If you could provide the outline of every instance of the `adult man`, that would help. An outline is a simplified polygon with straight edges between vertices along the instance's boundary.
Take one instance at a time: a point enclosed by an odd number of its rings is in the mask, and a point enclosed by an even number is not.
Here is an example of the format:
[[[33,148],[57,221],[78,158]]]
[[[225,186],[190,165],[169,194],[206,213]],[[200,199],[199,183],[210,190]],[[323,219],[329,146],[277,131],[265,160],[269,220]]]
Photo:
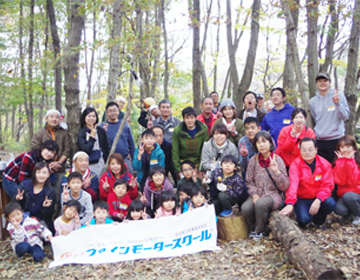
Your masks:
[[[179,123],[180,125],[180,120],[176,118],[171,115],[171,103],[169,100],[163,99],[163,100],[159,102],[160,117],[153,121],[153,125],[162,127],[164,131],[164,138],[171,143],[172,141],[172,136],[175,128]]]
[[[209,97],[205,97],[202,101],[200,107],[201,105],[202,113],[197,117],[197,121],[198,120],[206,125],[207,124],[209,136],[212,127],[214,123],[217,119],[217,116],[212,112],[214,107],[213,102],[213,100]]]
[[[68,181],[68,177],[70,173],[75,172],[79,172],[83,177],[83,184],[82,188],[91,195],[92,201],[93,202],[94,202],[98,199],[99,191],[99,179],[97,175],[89,169],[89,155],[84,152],[81,151],[76,153],[73,157],[73,162],[72,168],[68,171],[70,172],[66,173],[62,179],[62,185],[65,185]]]
[[[318,154],[326,159],[332,164],[335,154],[336,146],[340,137],[344,136],[345,130],[344,122],[348,119],[350,113],[347,101],[344,95],[336,90],[330,89],[331,83],[331,79],[327,73],[319,73],[316,77],[316,85],[319,91],[317,92],[315,97],[311,98],[310,105],[311,114],[316,124],[314,128],[319,149]]]
[[[118,119],[121,120],[122,120],[125,114],[120,110],[122,110],[124,106],[126,101],[124,97],[116,97],[114,101],[118,104],[119,110]],[[102,118],[102,122],[105,122],[106,111],[105,111]]]
[[[127,165],[130,173],[132,173],[132,165],[131,160],[133,157],[135,150],[134,142],[130,127],[128,123],[126,122],[122,133],[120,137],[118,142],[116,143],[116,147],[115,152],[121,154],[124,159],[125,164]],[[123,120],[118,120],[119,109],[118,104],[114,102],[109,102],[106,107],[106,113],[109,119],[105,122],[100,125],[106,130],[109,143],[110,147],[111,148],[118,130]]]
[[[284,215],[290,215],[294,208],[297,217],[297,221],[300,227],[304,227],[312,221],[320,228],[325,229],[325,224],[326,216],[335,210],[336,202],[330,195],[334,187],[334,181],[330,163],[326,160],[317,154],[317,147],[316,140],[306,137],[301,140],[300,145],[300,150],[301,156],[294,160],[290,167],[289,173],[290,185],[286,193],[286,198],[285,202],[287,205],[280,213]]]
[[[276,144],[277,144],[277,139],[280,132],[282,128],[286,126],[291,124],[291,115],[294,108],[291,104],[284,104],[286,97],[286,93],[284,89],[279,87],[272,89],[270,94],[271,100],[275,107],[274,106],[273,110],[265,115],[261,124],[261,129],[265,131],[269,131],[269,132]]]
[[[258,104],[258,99],[257,94],[251,91],[247,91],[243,97],[243,103],[245,108],[238,112],[237,117],[238,118],[244,121],[247,117],[253,117],[258,118],[259,122],[261,123],[265,115],[266,114],[256,108],[257,102]]]
[[[221,104],[219,102],[219,94],[215,91],[214,91],[210,93],[210,97],[213,101],[214,104],[213,113],[216,114],[218,119],[222,117],[222,115],[220,111],[220,108]]]
[[[268,114],[268,111],[264,104],[265,102],[265,95],[261,93],[260,93],[258,94],[257,95],[258,102],[257,105],[257,109],[266,114],[267,112]]]
[[[174,168],[176,172],[180,173],[181,170],[180,165],[181,160],[190,160],[196,165],[200,164],[201,159],[201,155],[202,149],[204,142],[209,139],[208,130],[207,126],[196,119],[197,114],[193,107],[186,107],[182,112],[183,122],[175,128],[172,146],[172,156]]]

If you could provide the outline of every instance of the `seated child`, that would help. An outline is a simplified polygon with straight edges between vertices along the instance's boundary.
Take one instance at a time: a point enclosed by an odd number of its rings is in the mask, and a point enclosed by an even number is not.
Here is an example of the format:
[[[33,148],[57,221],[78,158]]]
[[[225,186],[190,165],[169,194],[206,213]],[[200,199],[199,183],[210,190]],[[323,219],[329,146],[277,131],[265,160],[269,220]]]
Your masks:
[[[141,142],[139,146],[135,151],[133,162],[133,169],[138,171],[137,176],[137,180],[140,184],[140,192],[143,192],[145,183],[149,175],[150,169],[154,166],[158,165],[164,167],[165,167],[165,156],[160,146],[156,143],[155,134],[152,128],[151,128],[144,131],[141,136]]]
[[[202,186],[201,181],[197,176],[195,165],[192,161],[188,160],[184,160],[181,164],[181,171],[184,177],[185,178],[180,179],[177,184],[177,188],[181,188],[181,185],[185,183],[185,182],[189,182],[194,186]]]
[[[165,191],[161,193],[160,197],[159,206],[157,210],[156,209],[155,217],[158,218],[171,216],[176,215],[180,215],[180,210],[177,206],[177,203],[176,196],[173,191]]]
[[[184,213],[194,208],[196,208],[204,206],[206,203],[207,205],[207,195],[206,190],[202,187],[196,186],[191,189],[190,197],[191,199],[186,203],[184,205],[183,213]]]
[[[128,194],[129,188],[129,184],[126,180],[122,179],[120,179],[115,181],[113,188],[113,193],[110,193],[108,197],[107,202],[109,206],[109,213],[115,222],[116,221],[120,222],[126,217],[128,210],[128,208],[131,202],[131,200]]]
[[[146,209],[144,209],[144,204],[139,200],[133,200],[130,204],[129,206],[127,215],[125,221],[138,220],[142,220],[151,219],[149,215],[146,213]]]
[[[61,206],[64,211],[64,203],[70,200],[77,200],[81,205],[81,209],[79,213],[80,221],[81,225],[85,224],[85,222],[93,217],[93,207],[91,199],[91,195],[82,189],[83,177],[79,172],[72,172],[68,177],[68,185],[64,187],[63,192],[61,196]],[[68,186],[70,189],[69,191]]]
[[[96,201],[94,204],[94,210],[93,214],[95,218],[94,218],[91,220],[86,222],[86,226],[95,225],[110,224],[115,223],[114,221],[106,217],[110,216],[109,215],[109,206],[107,202],[103,201],[99,200],[101,201]],[[85,225],[81,226],[84,227],[85,227]]]
[[[12,240],[11,243],[13,249],[19,258],[23,256],[25,253],[29,253],[33,257],[34,261],[38,262],[44,259],[45,255],[43,248],[43,243],[40,237],[50,242],[52,238],[52,233],[48,229],[41,225],[38,221],[34,219],[29,217],[28,213],[24,213],[20,204],[14,201],[12,201],[4,207],[5,218],[9,221],[7,229],[10,234]]]
[[[184,205],[190,200],[190,196],[192,188],[194,187],[192,183],[190,182],[186,182],[177,187],[177,191],[179,195],[179,203],[181,210],[182,213],[183,211]]]
[[[226,155],[221,162],[221,168],[217,168],[211,173],[210,178],[204,180],[205,183],[210,183],[210,193],[211,201],[215,206],[216,214],[222,216],[228,216],[232,214],[232,208],[237,202],[240,208],[241,207],[243,187],[244,187],[244,183],[240,175],[236,173],[238,160],[237,158],[231,155]]]
[[[161,193],[165,191],[173,191],[173,187],[166,177],[165,169],[160,166],[155,166],[150,169],[149,177],[146,181],[144,191],[144,195],[140,198],[147,208],[147,212],[153,219],[156,208],[157,204],[158,205]]]
[[[57,218],[54,222],[54,227],[56,232],[56,236],[61,235],[67,235],[71,232],[80,228],[81,226],[80,219],[78,213],[80,213],[81,209],[81,205],[79,201],[75,200],[70,200],[64,204],[63,208],[63,215]]]

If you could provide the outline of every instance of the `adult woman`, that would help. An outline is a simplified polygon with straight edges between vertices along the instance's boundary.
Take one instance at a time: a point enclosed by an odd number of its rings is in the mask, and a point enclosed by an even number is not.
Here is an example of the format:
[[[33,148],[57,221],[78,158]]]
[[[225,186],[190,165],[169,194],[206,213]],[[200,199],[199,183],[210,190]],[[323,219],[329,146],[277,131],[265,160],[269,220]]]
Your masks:
[[[333,164],[333,172],[335,183],[337,185],[337,194],[339,198],[336,204],[335,213],[344,217],[345,219],[350,217],[351,213],[355,216],[352,222],[353,225],[360,225],[360,153],[357,147],[355,139],[351,136],[346,135],[340,138],[337,145],[335,153],[336,155]]]
[[[241,208],[241,211],[251,231],[250,236],[256,239],[261,239],[263,235],[268,232],[267,225],[270,212],[281,207],[282,199],[282,193],[288,189],[289,183],[285,165],[282,159],[273,152],[274,148],[272,139],[269,133],[262,131],[257,133],[254,139],[254,149],[258,154],[250,159],[247,169],[246,176],[246,185],[248,189],[249,197],[244,203]]]
[[[56,194],[55,190],[51,187],[49,179],[50,175],[50,170],[47,164],[43,162],[38,162],[40,163],[36,163],[33,170],[31,179],[27,179],[22,181],[17,191],[17,194],[12,197],[19,202],[23,208],[24,212],[29,212],[30,216],[34,217],[40,221],[43,221],[42,224],[47,227],[53,232],[54,232],[53,224],[51,219],[55,211],[55,206]]]
[[[94,108],[88,107],[83,112],[81,119],[81,127],[82,127],[78,133],[78,140],[79,150],[86,152],[89,156],[89,169],[100,177],[103,168],[109,154],[109,145],[107,135],[105,130],[101,127],[97,126],[98,122],[98,116],[96,111]]]
[[[293,161],[300,156],[299,144],[302,139],[306,137],[316,139],[315,132],[310,128],[306,127],[306,121],[307,115],[305,110],[301,108],[295,108],[292,112],[291,116],[292,124],[281,129],[278,139],[276,152],[284,161],[288,168]]]
[[[209,141],[205,142],[202,150],[201,161],[199,169],[202,170],[209,171],[213,170],[218,167],[220,167],[220,163],[223,157],[229,154],[239,158],[239,152],[236,146],[231,142],[227,138],[229,133],[227,127],[221,123],[214,126],[212,133],[212,137]]]
[[[40,149],[35,149],[31,151],[23,153],[17,157],[11,162],[7,166],[3,173],[2,178],[2,182],[4,189],[9,196],[12,197],[17,194],[17,190],[21,182],[26,179],[31,177],[32,171],[36,163],[44,161],[51,162],[56,154],[58,150],[58,145],[55,141],[51,140],[47,140],[42,144]]]
[[[218,124],[219,124],[223,123],[227,128],[229,132],[228,139],[236,146],[241,137],[245,135],[244,125],[242,120],[237,118],[236,117],[236,107],[233,101],[229,99],[224,99],[221,104],[220,111],[223,115],[223,117],[217,120],[214,124],[213,128]],[[213,129],[212,128],[211,133],[212,134],[213,133]]]

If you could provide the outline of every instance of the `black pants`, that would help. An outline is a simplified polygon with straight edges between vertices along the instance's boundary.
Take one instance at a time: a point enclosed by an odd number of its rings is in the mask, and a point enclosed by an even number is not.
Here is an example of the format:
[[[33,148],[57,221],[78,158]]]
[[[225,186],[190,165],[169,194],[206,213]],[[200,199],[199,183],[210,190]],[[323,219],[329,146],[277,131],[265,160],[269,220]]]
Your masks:
[[[238,201],[225,192],[219,192],[217,198],[216,198],[212,201],[215,207],[216,215],[218,215],[224,210],[228,210],[232,208]],[[241,206],[242,205],[239,205],[239,209]]]
[[[334,151],[335,152],[337,144],[339,139],[336,139],[332,140],[317,140],[318,148],[318,155],[324,158],[331,163],[333,162],[335,155]]]

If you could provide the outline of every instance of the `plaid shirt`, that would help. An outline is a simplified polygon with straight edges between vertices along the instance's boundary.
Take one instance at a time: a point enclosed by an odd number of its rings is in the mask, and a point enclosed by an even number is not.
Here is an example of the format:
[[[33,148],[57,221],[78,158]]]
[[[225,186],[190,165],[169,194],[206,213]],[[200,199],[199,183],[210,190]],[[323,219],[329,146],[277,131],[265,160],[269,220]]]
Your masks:
[[[248,137],[246,135],[240,139],[238,144],[239,152],[241,148],[240,144],[245,143],[246,149],[248,150],[248,154],[246,157],[242,157],[240,153],[239,161],[240,159],[240,165],[246,170],[248,164],[250,159],[255,155],[258,153],[254,152],[252,148],[253,146]]]
[[[17,157],[11,162],[9,163],[3,173],[3,175],[6,179],[10,180],[19,184],[22,181],[27,178],[31,178],[31,173],[33,169],[35,164],[41,160],[36,156],[35,152],[30,151],[22,154]]]

